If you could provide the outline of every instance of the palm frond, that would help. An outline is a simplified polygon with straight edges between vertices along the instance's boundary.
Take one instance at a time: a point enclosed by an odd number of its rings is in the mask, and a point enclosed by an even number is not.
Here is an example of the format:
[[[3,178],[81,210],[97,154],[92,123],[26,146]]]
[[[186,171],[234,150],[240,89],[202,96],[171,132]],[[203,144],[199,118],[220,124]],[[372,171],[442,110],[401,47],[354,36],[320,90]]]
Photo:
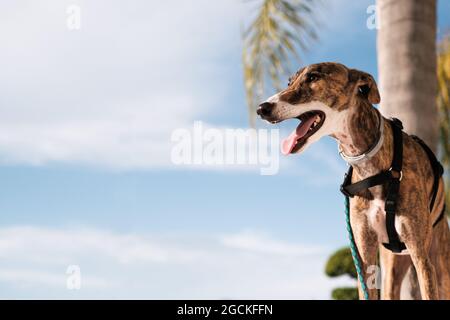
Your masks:
[[[446,182],[447,190],[446,196],[448,212],[449,214],[450,202],[450,35],[441,41],[439,45],[438,68],[438,74],[439,92],[437,100],[438,101],[440,128],[440,150],[442,162],[446,169]]]
[[[290,62],[294,59],[300,62],[300,52],[306,50],[317,37],[316,30],[317,23],[314,19],[314,11],[317,0],[262,0],[257,14],[254,19],[243,33],[243,56],[242,54],[245,90],[251,125],[254,126],[255,114],[256,107],[269,90],[281,90],[281,82],[293,72]]]

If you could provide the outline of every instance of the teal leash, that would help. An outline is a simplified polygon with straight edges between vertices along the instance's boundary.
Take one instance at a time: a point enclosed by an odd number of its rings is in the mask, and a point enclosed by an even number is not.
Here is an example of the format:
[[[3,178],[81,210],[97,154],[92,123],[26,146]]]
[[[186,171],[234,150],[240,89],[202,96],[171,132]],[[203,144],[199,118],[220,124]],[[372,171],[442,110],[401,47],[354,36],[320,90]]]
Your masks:
[[[359,257],[358,252],[354,238],[350,222],[350,209],[349,198],[347,195],[345,198],[345,206],[346,224],[349,238],[350,242],[350,247],[353,260],[357,273],[358,277],[364,296],[364,300],[369,300],[369,293],[366,285],[364,279],[361,267],[361,262]]]

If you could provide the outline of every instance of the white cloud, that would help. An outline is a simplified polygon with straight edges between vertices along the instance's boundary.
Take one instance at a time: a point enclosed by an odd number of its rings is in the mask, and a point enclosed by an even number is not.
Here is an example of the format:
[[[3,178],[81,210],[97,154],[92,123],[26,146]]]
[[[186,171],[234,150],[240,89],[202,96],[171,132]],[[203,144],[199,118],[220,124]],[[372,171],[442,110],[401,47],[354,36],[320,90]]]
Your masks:
[[[54,162],[75,163],[123,168],[151,167],[169,164],[170,132],[176,128],[186,126],[222,106],[230,86],[230,70],[224,67],[221,60],[233,53],[239,54],[239,18],[242,5],[239,1],[212,2],[207,0],[198,0],[194,3],[183,1],[152,1],[138,0],[128,3],[116,0],[82,1],[45,0],[37,2],[3,2],[0,6],[0,18],[2,22],[0,50],[0,113],[0,147],[1,161],[12,163],[39,164]],[[77,4],[81,6],[82,24],[81,31],[69,31],[66,27],[66,9],[69,4]]]
[[[240,49],[240,24],[248,7],[238,0],[220,1],[197,0],[193,3],[179,0],[162,2],[138,0],[125,4],[120,0],[76,1],[43,0],[38,2],[7,1],[0,4],[0,18],[2,25],[0,32],[0,114],[0,163],[35,165],[59,163],[85,165],[121,170],[166,167],[178,169],[170,160],[171,134],[177,128],[191,129],[195,120],[203,120],[224,106],[228,106],[229,92],[234,84],[232,74],[241,72],[239,64],[230,69],[231,60],[238,60]],[[281,173],[310,175],[311,169],[303,159],[281,157]],[[80,31],[69,31],[66,26],[67,6],[78,3],[82,15]],[[222,170],[227,169],[257,171],[261,166],[202,166],[180,167],[186,169]],[[307,163],[320,162],[325,169],[333,157],[321,152],[321,157],[304,156]],[[330,175],[326,170],[323,179],[316,173],[309,181],[324,183],[335,173],[333,169]],[[220,128],[230,127],[222,123]]]
[[[171,299],[228,298],[278,299],[329,298],[330,289],[340,283],[347,283],[346,278],[335,281],[328,280],[322,272],[329,249],[277,239],[261,232],[246,231],[233,234],[211,235],[129,234],[116,233],[97,229],[75,228],[47,228],[21,226],[0,229],[0,281],[3,289],[0,298],[128,298]],[[80,265],[83,287],[78,291],[66,290],[66,270],[69,265]]]
[[[297,256],[320,253],[323,249],[319,247],[298,245],[272,239],[268,235],[261,233],[257,233],[250,231],[246,231],[241,233],[223,236],[222,241],[223,244],[228,247],[237,249],[262,253],[279,255],[292,256]]]

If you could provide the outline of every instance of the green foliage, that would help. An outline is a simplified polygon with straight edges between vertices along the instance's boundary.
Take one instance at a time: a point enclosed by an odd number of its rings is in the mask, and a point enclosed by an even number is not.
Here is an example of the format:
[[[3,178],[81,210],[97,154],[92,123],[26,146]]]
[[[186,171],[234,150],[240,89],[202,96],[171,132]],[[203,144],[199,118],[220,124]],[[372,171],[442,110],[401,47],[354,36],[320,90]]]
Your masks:
[[[337,288],[332,291],[332,298],[335,300],[359,300],[357,288],[349,287],[346,287],[342,288]]]
[[[262,0],[255,18],[243,34],[243,53],[242,57],[244,70],[244,77],[247,103],[251,122],[254,125],[256,107],[262,100],[267,88],[281,90],[281,79],[286,79],[293,71],[288,63],[293,58],[299,59],[299,52],[306,49],[309,45],[309,41],[316,39],[315,24],[313,17],[313,6],[319,1],[307,0]]]
[[[437,102],[438,102],[440,127],[440,145],[441,159],[447,171],[446,180],[446,185],[447,187],[446,192],[447,208],[450,208],[450,173],[449,175],[450,167],[450,34],[439,43],[438,62],[438,74],[439,92]],[[449,209],[447,209],[449,214]]]
[[[348,275],[355,279],[357,278],[357,274],[352,257],[351,253],[350,248],[346,247],[341,249],[340,249],[333,254],[329,259],[326,265],[325,269],[325,273],[330,277],[335,277],[343,275]]]
[[[336,277],[344,275],[348,275],[356,280],[357,274],[353,261],[349,246],[338,250],[329,258],[325,268],[325,273],[330,277]],[[358,300],[358,292],[356,287],[344,287],[340,288],[337,288],[332,291],[332,298],[335,300]]]

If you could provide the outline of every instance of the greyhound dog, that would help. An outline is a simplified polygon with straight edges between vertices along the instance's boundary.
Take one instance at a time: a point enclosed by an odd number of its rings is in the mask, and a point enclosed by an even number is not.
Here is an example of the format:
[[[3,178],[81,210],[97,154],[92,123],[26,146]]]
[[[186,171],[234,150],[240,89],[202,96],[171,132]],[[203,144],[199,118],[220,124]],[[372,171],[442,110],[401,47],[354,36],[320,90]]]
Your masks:
[[[402,280],[411,264],[415,267],[422,299],[450,299],[450,233],[447,219],[441,217],[445,208],[444,182],[441,176],[436,180],[429,155],[418,141],[400,130],[400,135],[403,159],[403,166],[397,177],[399,184],[395,215],[395,223],[391,225],[403,245],[403,250],[392,252],[380,245],[389,242],[386,221],[386,183],[370,187],[358,193],[350,199],[350,221],[361,264],[363,283],[367,283],[369,276],[368,267],[377,264],[377,254],[380,248],[380,263],[383,271],[382,292],[382,299],[400,299],[400,288]],[[355,183],[390,169],[394,156],[395,132],[390,120],[383,117],[373,105],[380,103],[380,95],[375,81],[371,75],[345,66],[341,64],[328,62],[310,65],[299,70],[290,80],[287,88],[267,100],[258,107],[257,112],[263,119],[273,124],[289,119],[299,119],[300,123],[294,132],[282,141],[281,148],[284,155],[302,152],[323,136],[331,136],[337,141],[341,155],[351,165],[353,172],[350,183]],[[378,299],[378,289],[368,288],[368,299]],[[362,287],[359,283],[359,297],[364,298]],[[434,204],[430,211],[431,197]]]

